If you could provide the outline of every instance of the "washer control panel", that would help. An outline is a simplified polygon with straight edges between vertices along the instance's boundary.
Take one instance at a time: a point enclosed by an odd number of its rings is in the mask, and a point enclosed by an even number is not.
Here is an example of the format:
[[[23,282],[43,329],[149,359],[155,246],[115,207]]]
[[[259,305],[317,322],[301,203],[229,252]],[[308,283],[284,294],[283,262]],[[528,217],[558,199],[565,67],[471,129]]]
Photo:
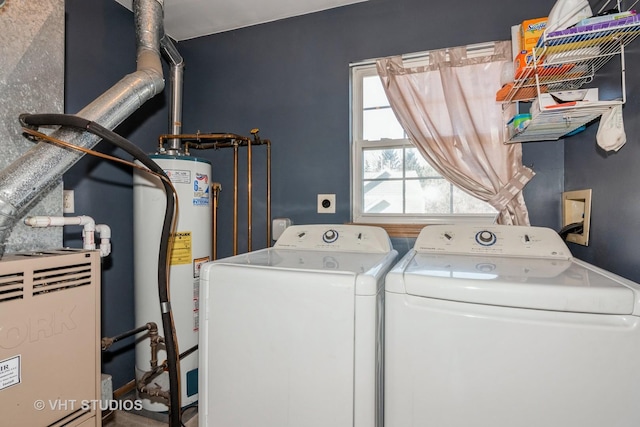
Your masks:
[[[313,225],[294,225],[286,228],[275,244],[273,248],[308,250],[317,250],[371,253],[385,253],[391,251],[392,247],[388,235],[384,229],[380,227],[357,225],[342,225],[338,224],[326,225]]]
[[[482,254],[492,255],[538,258],[548,258],[569,259],[571,254],[568,248],[557,232],[549,228],[537,227],[497,225],[477,225],[455,224],[453,225],[433,225],[424,227],[417,239],[414,246],[414,250],[420,253]]]

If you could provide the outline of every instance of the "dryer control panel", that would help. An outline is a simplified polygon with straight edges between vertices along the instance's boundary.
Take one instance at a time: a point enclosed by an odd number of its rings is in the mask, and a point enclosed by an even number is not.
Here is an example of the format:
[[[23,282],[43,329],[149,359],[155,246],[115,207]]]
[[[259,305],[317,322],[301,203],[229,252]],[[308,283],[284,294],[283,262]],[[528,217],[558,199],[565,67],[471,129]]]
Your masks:
[[[456,224],[454,225],[438,225],[426,226],[419,235],[414,246],[414,250],[420,253],[478,254],[536,258],[569,259],[572,255],[559,234],[550,228],[519,226],[495,225],[478,225]]]
[[[273,248],[286,249],[313,250],[321,250],[341,252],[380,253],[390,252],[392,248],[387,232],[380,227],[357,225],[345,225],[337,224],[323,225],[314,224],[310,225],[294,225],[286,228],[275,244]]]

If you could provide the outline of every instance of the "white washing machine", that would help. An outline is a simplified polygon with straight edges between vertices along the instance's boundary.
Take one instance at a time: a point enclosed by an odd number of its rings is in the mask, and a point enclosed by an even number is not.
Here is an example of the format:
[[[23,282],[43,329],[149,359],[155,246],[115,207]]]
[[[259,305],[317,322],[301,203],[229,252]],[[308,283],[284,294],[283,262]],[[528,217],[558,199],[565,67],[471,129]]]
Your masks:
[[[382,375],[384,288],[384,277],[398,257],[384,228],[348,225],[300,225],[287,228],[273,247],[208,263],[202,267],[200,293],[201,298],[199,394],[199,425],[233,427],[382,427]]]
[[[424,227],[414,246],[389,273],[386,280],[385,373],[385,427],[435,426],[441,427],[640,427],[640,371],[636,365],[640,356],[640,288],[637,284],[573,258],[565,244],[553,230],[535,227],[447,225]]]

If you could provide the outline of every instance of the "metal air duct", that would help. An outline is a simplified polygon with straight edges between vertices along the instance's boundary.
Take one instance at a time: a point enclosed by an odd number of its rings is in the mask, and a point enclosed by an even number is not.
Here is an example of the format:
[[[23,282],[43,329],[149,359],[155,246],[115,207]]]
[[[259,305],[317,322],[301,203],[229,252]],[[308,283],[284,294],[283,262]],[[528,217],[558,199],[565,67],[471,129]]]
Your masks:
[[[169,132],[174,135],[182,134],[182,110],[183,88],[183,78],[184,62],[182,57],[169,37],[166,35],[160,41],[166,58],[170,64],[171,68],[171,104],[169,114],[169,121],[170,127]],[[173,155],[182,153],[181,140],[176,137],[170,140],[170,145],[168,153]]]
[[[163,0],[134,0],[133,5],[137,44],[137,70],[126,76],[84,108],[77,115],[111,129],[116,127],[148,100],[165,89],[160,54],[160,40],[164,37],[163,22]],[[0,258],[4,253],[6,241],[13,227],[29,208],[58,183],[64,173],[82,157],[83,153],[63,148],[44,142],[40,142],[0,172]],[[92,134],[62,127],[51,136],[85,148],[93,148],[101,139]]]

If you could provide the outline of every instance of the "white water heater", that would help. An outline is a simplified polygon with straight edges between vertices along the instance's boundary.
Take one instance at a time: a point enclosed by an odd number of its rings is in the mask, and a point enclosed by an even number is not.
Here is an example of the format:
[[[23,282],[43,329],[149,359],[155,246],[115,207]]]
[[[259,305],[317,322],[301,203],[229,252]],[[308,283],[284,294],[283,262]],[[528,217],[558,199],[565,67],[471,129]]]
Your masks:
[[[208,160],[187,156],[157,154],[150,156],[169,176],[178,196],[177,212],[177,226],[170,243],[170,297],[179,352],[183,354],[198,344],[199,316],[199,285],[200,267],[206,262],[211,260],[212,248],[212,231],[211,164]],[[163,330],[158,291],[158,256],[166,202],[166,196],[160,179],[141,170],[134,173],[134,248],[135,314],[136,327],[153,321],[158,325],[160,336],[166,336]],[[198,400],[198,351],[193,351],[180,360],[181,406],[186,406]],[[137,381],[150,367],[151,352],[149,338],[137,341],[135,351]],[[169,407],[159,398],[140,395],[144,409],[152,411],[166,411]],[[153,380],[151,384],[157,384],[165,390],[169,389],[168,373],[164,372]],[[162,346],[157,361],[161,364],[166,358],[166,352]]]

